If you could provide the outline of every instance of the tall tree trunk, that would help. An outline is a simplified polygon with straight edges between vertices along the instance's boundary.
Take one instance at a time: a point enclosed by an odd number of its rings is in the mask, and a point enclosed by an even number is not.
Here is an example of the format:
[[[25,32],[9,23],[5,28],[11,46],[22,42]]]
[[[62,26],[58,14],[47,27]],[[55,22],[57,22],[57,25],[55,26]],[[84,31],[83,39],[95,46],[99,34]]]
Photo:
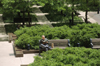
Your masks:
[[[74,12],[72,12],[72,26],[74,23]]]
[[[88,16],[88,10],[86,10],[85,17],[85,22],[88,23],[88,19],[87,14]],[[86,0],[86,3],[88,9],[88,0]]]
[[[72,26],[74,23],[74,0],[72,2]]]
[[[23,9],[23,25],[26,25],[24,24],[25,20],[25,13]]]
[[[99,14],[99,6],[98,9],[97,14]]]
[[[28,11],[28,15],[29,27],[31,24],[30,13]]]
[[[88,16],[88,10],[86,10],[85,18],[85,22],[88,23],[88,19],[87,14]]]

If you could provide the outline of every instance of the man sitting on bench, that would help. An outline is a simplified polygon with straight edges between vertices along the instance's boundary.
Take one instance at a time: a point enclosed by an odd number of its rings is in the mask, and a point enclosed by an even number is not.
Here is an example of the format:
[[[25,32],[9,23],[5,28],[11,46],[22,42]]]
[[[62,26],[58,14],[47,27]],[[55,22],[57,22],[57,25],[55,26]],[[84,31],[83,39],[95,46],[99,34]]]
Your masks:
[[[40,52],[43,48],[46,52],[47,51],[51,48],[50,47],[48,44],[49,44],[47,37],[46,39],[44,35],[42,35],[42,39],[38,42],[40,43],[39,47],[40,51],[39,49],[39,54],[40,56]]]

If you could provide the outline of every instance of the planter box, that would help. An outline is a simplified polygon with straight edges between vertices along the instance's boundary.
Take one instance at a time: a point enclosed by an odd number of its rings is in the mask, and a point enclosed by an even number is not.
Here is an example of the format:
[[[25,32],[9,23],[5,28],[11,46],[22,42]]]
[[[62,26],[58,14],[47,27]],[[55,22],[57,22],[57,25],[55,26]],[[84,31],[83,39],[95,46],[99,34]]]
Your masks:
[[[15,46],[14,42],[13,41],[13,45],[15,56],[16,57],[23,57],[23,54],[30,54],[35,53],[39,53],[39,50],[30,49],[30,50],[25,49],[21,49]]]
[[[16,51],[16,57],[23,57],[23,52],[21,51]]]
[[[24,54],[36,53],[39,53],[39,50],[29,49],[31,50],[22,50]]]
[[[19,49],[19,48],[13,45],[14,47],[15,58],[16,57],[23,57],[23,54],[30,54],[35,53],[39,53],[39,50],[30,49],[30,50],[23,49]]]
[[[21,49],[16,46],[15,45],[15,39],[18,37],[12,33],[11,32],[11,37],[9,37],[13,42],[13,47],[15,55],[15,57],[23,57],[23,54],[28,54],[35,53],[39,53],[39,50],[30,49],[30,50],[25,49]]]

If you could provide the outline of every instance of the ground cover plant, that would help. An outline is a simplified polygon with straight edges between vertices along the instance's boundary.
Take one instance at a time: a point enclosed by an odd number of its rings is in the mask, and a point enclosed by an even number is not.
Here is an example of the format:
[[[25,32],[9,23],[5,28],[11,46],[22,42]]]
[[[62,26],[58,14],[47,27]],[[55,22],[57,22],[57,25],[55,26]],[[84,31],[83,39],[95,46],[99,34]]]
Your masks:
[[[14,32],[17,36],[18,37],[17,40],[15,40],[16,47],[17,45],[20,49],[21,48],[25,49],[27,44],[30,44],[31,45],[31,49],[38,49],[39,47],[39,39],[41,39],[41,36],[44,35],[47,37],[45,38],[52,39],[70,39],[71,46],[77,46],[77,42],[78,43],[82,44],[80,45],[86,47],[90,47],[90,38],[100,38],[100,25],[96,24],[88,24],[84,23],[82,24],[78,24],[70,27],[66,25],[65,25],[58,27],[54,27],[52,28],[46,25],[40,26],[42,25],[40,25],[29,27],[20,28],[20,29]]]
[[[45,52],[40,55],[42,55],[42,59],[40,56],[36,56],[34,62],[29,65],[30,66],[100,66],[100,59],[99,61],[100,57],[100,52],[99,54],[100,51],[100,50],[99,50],[88,48],[80,47],[82,48],[78,47],[69,47],[68,49],[68,47],[64,49],[56,48],[52,50]]]

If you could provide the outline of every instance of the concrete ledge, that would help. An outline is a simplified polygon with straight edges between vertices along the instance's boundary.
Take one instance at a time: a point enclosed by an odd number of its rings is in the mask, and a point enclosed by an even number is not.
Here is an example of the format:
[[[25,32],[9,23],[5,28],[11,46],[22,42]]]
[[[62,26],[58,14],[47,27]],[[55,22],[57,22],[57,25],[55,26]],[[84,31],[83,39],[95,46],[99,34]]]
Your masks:
[[[18,39],[17,38],[17,37],[14,33],[12,36],[12,40]]]
[[[23,57],[23,51],[15,51],[16,53],[16,57]]]
[[[22,51],[22,49],[20,49],[16,47],[15,46],[15,51]]]
[[[33,49],[29,50],[22,50],[24,54],[36,53],[39,53],[39,50],[33,50],[35,49],[31,50]]]
[[[30,50],[25,49],[21,49],[15,46],[15,43],[13,46],[14,49],[15,57],[23,57],[23,54],[30,54],[35,53],[39,53],[39,50],[30,49]]]
[[[27,65],[20,65],[23,66],[29,66]]]
[[[42,6],[33,5],[31,8],[41,8]]]
[[[19,47],[15,46],[15,39],[18,37],[16,35],[12,34],[13,43],[13,47],[15,55],[15,57],[23,57],[23,54],[28,54],[35,53],[39,53],[39,50],[30,49],[30,50],[18,48]]]
[[[23,51],[22,50],[17,48],[15,45],[16,44],[13,44],[13,48],[15,56],[16,57],[23,57]]]
[[[25,49],[21,49],[15,46],[15,43],[13,46],[14,49],[15,57],[23,57],[23,54],[30,54],[35,53],[39,53],[39,50],[30,49],[30,50]]]
[[[50,15],[49,14],[49,13],[34,13],[38,16]]]

